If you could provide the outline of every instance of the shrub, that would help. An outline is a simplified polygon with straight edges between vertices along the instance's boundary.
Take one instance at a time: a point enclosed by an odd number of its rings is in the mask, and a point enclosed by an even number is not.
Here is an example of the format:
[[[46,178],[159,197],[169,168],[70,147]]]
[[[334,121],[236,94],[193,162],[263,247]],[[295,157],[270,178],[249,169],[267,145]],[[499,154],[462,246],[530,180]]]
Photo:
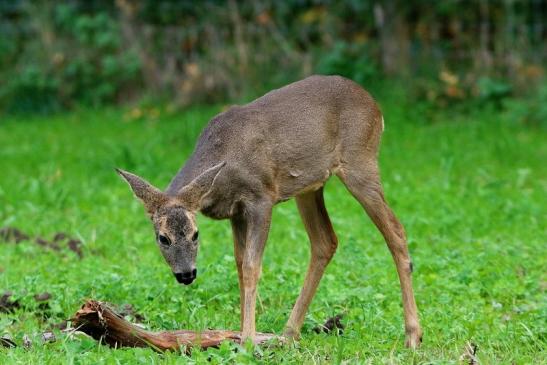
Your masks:
[[[539,127],[543,129],[547,129],[547,85],[543,85],[531,93],[526,98],[508,99],[503,103],[507,109],[507,113],[511,119],[518,123],[521,123],[527,125]]]
[[[368,46],[364,44],[353,44],[345,42],[340,42],[335,44],[333,49],[321,58],[317,66],[318,73],[325,74],[335,74],[347,77],[363,85],[366,85],[379,76],[380,70],[375,60],[371,56],[371,52]]]
[[[0,86],[0,105],[9,112],[49,112],[78,103],[93,105],[100,105],[120,98],[139,82],[140,70],[139,60],[134,51],[130,49],[123,51],[120,47],[122,41],[118,22],[106,10],[87,14],[72,3],[55,5],[48,8],[26,6],[21,14],[33,19],[33,26],[19,31],[21,49],[10,56],[17,59],[14,69],[8,70],[6,76],[7,82]],[[35,14],[46,9],[47,14]]]

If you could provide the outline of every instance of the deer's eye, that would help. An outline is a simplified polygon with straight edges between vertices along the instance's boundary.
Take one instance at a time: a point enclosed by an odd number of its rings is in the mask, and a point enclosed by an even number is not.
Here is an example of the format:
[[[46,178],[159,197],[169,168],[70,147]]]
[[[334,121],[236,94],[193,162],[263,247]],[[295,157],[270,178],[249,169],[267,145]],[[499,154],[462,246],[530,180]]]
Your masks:
[[[192,241],[197,241],[197,240],[199,236],[199,232],[197,231],[193,234],[192,239]]]
[[[165,236],[160,234],[159,236],[158,234],[158,240],[162,245],[166,245],[167,246],[171,244],[171,243],[168,237]]]

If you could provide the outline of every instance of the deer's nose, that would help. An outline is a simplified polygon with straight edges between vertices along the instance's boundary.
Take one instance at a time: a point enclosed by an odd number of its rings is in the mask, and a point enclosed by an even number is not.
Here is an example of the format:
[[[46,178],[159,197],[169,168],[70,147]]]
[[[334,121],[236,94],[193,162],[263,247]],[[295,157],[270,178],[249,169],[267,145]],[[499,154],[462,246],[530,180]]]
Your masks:
[[[197,275],[197,269],[193,269],[192,271],[188,271],[183,273],[174,273],[174,275],[177,281],[182,284],[187,285],[191,284],[195,279]]]

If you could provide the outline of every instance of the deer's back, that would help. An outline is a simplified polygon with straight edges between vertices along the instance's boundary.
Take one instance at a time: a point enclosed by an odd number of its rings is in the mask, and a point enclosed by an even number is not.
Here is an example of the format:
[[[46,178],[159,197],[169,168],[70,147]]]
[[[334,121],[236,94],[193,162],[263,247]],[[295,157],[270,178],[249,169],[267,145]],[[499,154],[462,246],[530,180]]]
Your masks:
[[[234,107],[212,119],[200,137],[195,151],[180,173],[179,184],[184,185],[203,170],[219,162],[226,161],[226,171],[219,175],[218,186],[222,186],[224,197],[232,195],[235,200],[239,194],[260,193],[265,191],[276,201],[284,200],[305,191],[319,186],[343,164],[344,154],[356,150],[362,150],[376,132],[381,118],[379,111],[370,95],[354,82],[338,76],[314,76],[272,91],[248,104]]]

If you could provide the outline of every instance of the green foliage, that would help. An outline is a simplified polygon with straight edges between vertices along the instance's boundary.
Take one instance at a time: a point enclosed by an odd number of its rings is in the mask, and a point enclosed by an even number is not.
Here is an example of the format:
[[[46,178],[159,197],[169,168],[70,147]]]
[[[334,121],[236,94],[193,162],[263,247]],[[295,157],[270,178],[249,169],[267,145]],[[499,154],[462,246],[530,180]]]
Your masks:
[[[505,101],[504,106],[508,109],[509,113],[515,122],[532,126],[537,126],[544,129],[547,129],[547,86],[543,85],[536,90],[528,94],[525,98],[513,99],[509,99]]]
[[[60,81],[47,75],[41,70],[39,65],[31,64],[22,69],[19,73],[15,75],[2,87],[0,87],[0,100],[4,105],[8,112],[15,112],[32,111],[40,113],[48,113],[60,109],[60,102],[56,96]]]
[[[501,110],[509,103],[505,103],[514,96],[515,88],[512,84],[501,78],[495,78],[484,76],[479,76],[470,74],[464,75],[451,72],[447,70],[442,70],[437,76],[433,76],[418,79],[414,91],[410,93],[413,102],[425,104],[429,113],[434,115],[439,109],[450,109],[455,112],[462,112],[471,113],[476,110],[485,109]],[[521,104],[526,105],[526,100]],[[535,86],[530,89],[534,90]]]
[[[178,106],[200,103],[231,103],[243,101],[313,73],[341,74],[371,88],[381,88],[381,83],[399,80],[404,83],[409,97],[430,102],[434,107],[445,108],[455,104],[463,109],[486,106],[500,109],[508,96],[523,96],[531,85],[539,84],[546,67],[545,27],[538,26],[546,21],[541,1],[434,2],[421,0],[265,1],[174,1],[168,0],[96,1],[76,0],[65,2],[15,0],[0,2],[0,105],[0,112],[46,112],[69,108],[82,104],[95,106],[149,98],[168,99]],[[448,85],[438,76],[444,72],[457,75],[459,83]]]
[[[511,95],[512,89],[511,85],[509,83],[499,80],[494,79],[487,77],[481,77],[477,82],[478,93],[479,99],[482,102],[492,103],[497,106],[501,106],[503,100]]]
[[[306,319],[301,342],[278,348],[255,349],[227,344],[205,352],[195,351],[190,355],[158,354],[149,349],[109,349],[85,337],[55,331],[58,342],[43,345],[40,334],[50,326],[71,316],[86,297],[105,300],[121,305],[129,303],[145,317],[146,328],[165,329],[239,328],[239,295],[229,222],[199,218],[201,246],[198,258],[199,277],[191,287],[178,286],[154,243],[153,232],[142,207],[112,168],[126,168],[145,177],[158,186],[165,186],[189,155],[204,123],[221,108],[193,108],[182,114],[152,106],[127,110],[87,110],[51,117],[10,117],[2,120],[0,135],[2,170],[0,189],[0,226],[15,226],[30,234],[50,239],[56,231],[64,231],[83,240],[84,259],[80,260],[71,250],[51,251],[28,241],[17,245],[0,242],[0,294],[10,289],[24,306],[14,313],[0,313],[0,335],[9,334],[19,346],[25,333],[32,338],[33,348],[0,349],[1,364],[117,363],[148,364],[205,363],[344,363],[457,364],[467,342],[478,345],[478,358],[481,364],[540,364],[545,362],[545,220],[547,201],[545,190],[547,172],[545,131],[516,125],[510,108],[502,112],[485,109],[466,115],[437,111],[436,124],[420,123],[422,116],[396,97],[381,99],[386,122],[380,158],[386,197],[406,228],[414,267],[414,287],[425,333],[423,347],[415,352],[403,348],[403,326],[399,284],[391,256],[382,238],[361,207],[335,178],[326,185],[326,203],[339,239],[339,249],[326,272]],[[256,325],[260,331],[281,332],[300,289],[309,258],[307,237],[293,201],[276,205],[259,290]],[[311,328],[337,313],[345,313],[343,335],[315,334]],[[47,291],[53,295],[45,315],[39,314],[32,295]]]
[[[6,83],[0,87],[0,105],[9,112],[24,112],[29,111],[48,112],[71,106],[75,103],[81,103],[89,105],[100,105],[115,100],[130,86],[138,85],[140,69],[139,59],[131,49],[123,52],[120,48],[121,40],[119,25],[107,11],[100,11],[90,14],[83,12],[74,3],[64,4],[60,3],[50,7],[38,6],[37,8],[27,7],[25,14],[29,19],[35,17],[36,25],[27,30],[31,36],[40,39],[42,44],[28,40],[21,44],[22,48],[18,54],[17,72],[9,77]],[[46,14],[36,14],[42,10]],[[4,72],[13,72],[9,69]]]
[[[378,80],[380,72],[379,68],[372,56],[368,45],[364,44],[349,44],[345,42],[340,42],[335,44],[334,49],[321,58],[317,67],[318,74],[333,75],[340,75],[351,79],[363,85],[370,84],[372,80]]]
[[[59,5],[56,9],[56,21],[60,29],[73,43],[68,51],[68,55],[60,54],[63,59],[62,64],[59,68],[61,81],[64,87],[61,91],[67,99],[74,99],[86,104],[97,105],[110,101],[117,96],[117,92],[128,83],[134,80],[140,70],[138,58],[134,52],[121,53],[119,49],[121,41],[118,23],[106,11],[90,15],[77,13],[75,8],[68,5]]]

